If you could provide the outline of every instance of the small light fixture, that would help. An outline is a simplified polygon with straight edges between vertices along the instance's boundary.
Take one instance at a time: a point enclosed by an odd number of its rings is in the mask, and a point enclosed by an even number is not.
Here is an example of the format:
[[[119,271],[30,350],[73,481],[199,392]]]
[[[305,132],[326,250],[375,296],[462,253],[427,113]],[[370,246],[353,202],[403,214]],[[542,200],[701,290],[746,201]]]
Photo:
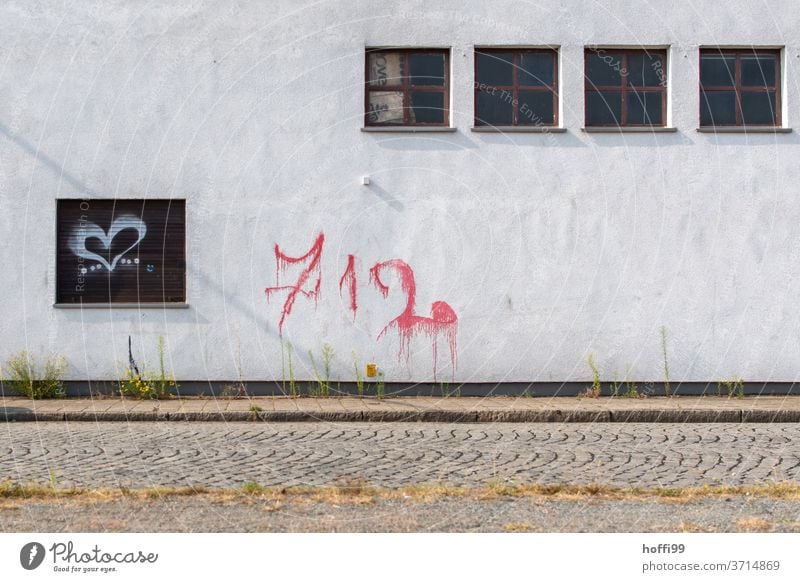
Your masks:
[[[370,177],[367,175],[361,177],[361,184],[365,186],[371,185],[370,184]]]

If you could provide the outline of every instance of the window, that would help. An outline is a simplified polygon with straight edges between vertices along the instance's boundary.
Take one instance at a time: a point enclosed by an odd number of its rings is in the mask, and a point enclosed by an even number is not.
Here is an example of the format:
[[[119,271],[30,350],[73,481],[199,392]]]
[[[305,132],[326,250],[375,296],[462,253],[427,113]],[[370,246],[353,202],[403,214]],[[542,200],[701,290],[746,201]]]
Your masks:
[[[179,200],[85,200],[58,200],[57,205],[57,303],[71,304],[110,303],[185,303],[185,201]]]
[[[666,120],[666,51],[649,50],[586,49],[585,54],[585,126],[640,127],[664,127]]]
[[[557,68],[557,51],[549,49],[526,49],[522,50],[492,49],[477,49],[475,55],[475,126],[555,126],[558,121]]]
[[[703,49],[700,53],[700,126],[773,126],[780,125],[780,52],[776,50],[743,49],[739,50],[717,49]]]
[[[366,126],[447,126],[449,122],[449,54],[447,50],[433,49],[395,50],[376,49],[367,51],[366,105],[365,122]]]

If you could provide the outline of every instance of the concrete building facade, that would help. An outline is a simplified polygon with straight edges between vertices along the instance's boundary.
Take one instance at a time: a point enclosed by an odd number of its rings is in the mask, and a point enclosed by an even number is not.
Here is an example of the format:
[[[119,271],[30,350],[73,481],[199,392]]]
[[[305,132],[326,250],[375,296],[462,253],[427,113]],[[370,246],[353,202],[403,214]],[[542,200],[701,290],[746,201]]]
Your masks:
[[[326,344],[332,379],[353,382],[373,362],[387,383],[584,383],[591,379],[590,353],[603,380],[663,381],[666,361],[672,382],[702,382],[743,378],[750,383],[795,382],[800,371],[796,280],[800,280],[800,221],[798,145],[800,16],[793,1],[674,2],[662,5],[631,2],[381,1],[100,2],[32,3],[10,0],[0,4],[0,192],[3,238],[2,359],[23,349],[41,357],[59,353],[68,360],[68,381],[118,379],[129,363],[128,339],[139,365],[156,370],[159,336],[164,338],[166,367],[183,382],[285,381],[290,348],[293,378],[306,381],[324,373]],[[476,120],[477,53],[554,52],[554,123],[499,127]],[[445,55],[445,89],[425,89],[445,103],[444,123],[370,125],[367,77],[371,50],[387,53],[403,48]],[[701,54],[712,51],[774,55],[774,123],[701,127]],[[657,54],[663,115],[656,124],[618,128],[587,124],[587,59],[620,54]],[[118,294],[111,303],[74,295],[84,284]],[[730,88],[742,116],[751,102]]]

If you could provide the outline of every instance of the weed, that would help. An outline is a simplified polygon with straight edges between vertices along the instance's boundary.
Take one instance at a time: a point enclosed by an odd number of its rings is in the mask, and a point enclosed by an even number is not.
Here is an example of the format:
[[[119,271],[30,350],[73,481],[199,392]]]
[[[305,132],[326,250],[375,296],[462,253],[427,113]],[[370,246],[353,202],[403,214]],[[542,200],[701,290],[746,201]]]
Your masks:
[[[256,413],[264,411],[263,410],[260,406],[256,405],[251,405],[249,408],[250,412]]]
[[[237,383],[225,385],[220,393],[220,397],[227,398],[245,398],[248,396],[245,385]]]
[[[724,381],[717,382],[717,391],[718,395],[722,395],[724,389],[730,399],[735,393],[738,398],[744,398],[744,382],[742,378]]]
[[[314,396],[327,397],[329,394],[329,386],[328,382],[320,376],[312,350],[308,350],[308,354],[315,376],[316,388],[314,388]],[[323,349],[323,359],[324,357],[324,347]]]
[[[355,351],[353,351],[352,354],[355,373],[356,380],[357,392],[359,397],[363,397],[364,393],[364,385],[365,383],[360,371],[360,367]]]
[[[588,360],[588,364],[590,368],[592,376],[592,383],[591,387],[587,387],[585,391],[580,395],[583,396],[593,398],[597,398],[601,396],[602,387],[598,369],[593,359],[593,355],[589,353]]]
[[[51,469],[49,472],[49,476],[50,488],[55,491],[57,485],[55,472]]]
[[[265,492],[267,488],[257,483],[253,482],[247,482],[242,486],[242,490],[247,494],[254,495],[261,494]]]
[[[377,376],[376,387],[376,395],[379,399],[384,397],[385,389],[385,385],[384,376],[383,372],[378,372]]]
[[[297,392],[295,379],[294,375],[292,355],[293,348],[291,342],[287,342],[288,374],[289,372],[289,395],[293,397],[297,396]]]
[[[40,370],[34,357],[24,350],[9,358],[6,365],[10,375],[6,381],[15,393],[32,399],[55,398],[60,398],[65,396],[62,378],[67,366],[63,356],[53,356],[46,360],[43,370]]]
[[[443,381],[441,382],[440,383],[440,390],[441,396],[446,398],[450,396],[449,387],[449,382]]]
[[[128,397],[140,399],[157,399],[155,388],[152,383],[142,374],[134,372],[130,367],[126,369],[125,376],[119,382],[119,392],[122,397]]]
[[[638,385],[634,381],[630,379],[630,364],[626,368],[626,378],[624,382],[626,390],[624,396],[628,398],[639,398],[640,394],[639,395]]]
[[[159,373],[151,378],[145,371],[140,372],[133,358],[130,348],[130,337],[129,341],[129,364],[124,376],[119,382],[119,391],[121,396],[139,399],[165,399],[173,397],[172,390],[177,389],[178,385],[173,376],[166,373],[164,362],[165,346],[164,337],[160,336],[158,341]]]
[[[671,396],[671,390],[668,364],[667,345],[667,332],[665,326],[661,326],[660,330],[661,332],[661,339],[664,370],[664,384],[665,394],[667,397]]]
[[[324,343],[322,349],[322,355],[324,374],[324,396],[329,396],[331,371],[331,365],[334,355],[333,347],[328,343]]]
[[[156,380],[156,386],[158,398],[164,398],[168,397],[171,389],[177,389],[178,386],[173,376],[166,374],[164,362],[165,348],[165,341],[163,336],[159,336],[158,345],[159,369],[159,374]]]
[[[616,397],[620,396],[620,390],[623,386],[622,382],[618,381],[618,375],[615,371],[614,379],[611,385],[612,391],[612,395]]]

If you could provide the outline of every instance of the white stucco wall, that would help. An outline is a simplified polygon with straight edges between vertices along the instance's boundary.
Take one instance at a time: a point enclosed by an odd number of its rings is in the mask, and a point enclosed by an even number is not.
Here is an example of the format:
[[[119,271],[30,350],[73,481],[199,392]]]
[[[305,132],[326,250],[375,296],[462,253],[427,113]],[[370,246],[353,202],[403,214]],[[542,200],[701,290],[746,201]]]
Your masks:
[[[298,298],[283,333],[297,352],[296,377],[309,377],[307,352],[332,344],[336,377],[353,380],[352,356],[379,364],[389,381],[425,381],[432,377],[430,341],[415,337],[409,362],[398,362],[399,339],[394,331],[377,340],[381,328],[401,311],[404,302],[395,278],[387,299],[368,283],[368,268],[379,261],[400,258],[415,268],[418,314],[428,315],[433,301],[446,301],[459,316],[457,381],[564,381],[588,379],[587,355],[592,352],[606,380],[629,373],[641,381],[662,379],[661,325],[668,330],[671,375],[674,380],[797,380],[800,367],[797,283],[800,278],[799,134],[716,135],[698,133],[698,47],[718,44],[784,47],[784,124],[790,127],[799,119],[800,19],[795,1],[682,1],[667,3],[569,0],[530,2],[468,0],[359,2],[126,0],[43,2],[6,0],[0,4],[0,167],[1,359],[25,347],[35,354],[61,353],[70,363],[69,379],[114,378],[127,358],[127,337],[133,336],[135,351],[153,369],[158,335],[167,339],[170,370],[182,380],[229,379],[257,379],[281,378],[278,326],[284,294],[265,299],[264,288],[276,284],[274,244],[295,257],[307,252],[319,232],[325,233],[320,302]],[[74,198],[185,198],[187,202],[187,309],[55,309],[55,199]],[[472,133],[474,45],[560,46],[563,135]],[[668,46],[671,134],[588,134],[583,132],[583,52],[585,45]],[[364,46],[450,47],[453,133],[363,133]],[[337,286],[350,252],[358,257],[358,304],[355,322]],[[450,377],[447,345],[439,343],[440,376]]]

